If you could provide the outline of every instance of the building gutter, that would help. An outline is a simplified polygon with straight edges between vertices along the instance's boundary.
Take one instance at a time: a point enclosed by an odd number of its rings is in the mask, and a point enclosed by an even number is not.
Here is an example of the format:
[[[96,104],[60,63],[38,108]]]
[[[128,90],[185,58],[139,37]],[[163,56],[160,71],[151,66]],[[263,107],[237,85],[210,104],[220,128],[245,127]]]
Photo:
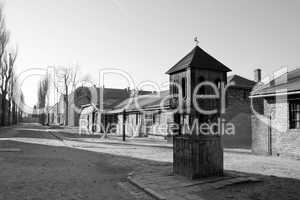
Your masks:
[[[264,94],[252,95],[248,97],[250,98],[254,98],[269,97],[280,96],[287,95],[300,94],[300,91],[294,91],[292,92],[280,92],[268,94]]]

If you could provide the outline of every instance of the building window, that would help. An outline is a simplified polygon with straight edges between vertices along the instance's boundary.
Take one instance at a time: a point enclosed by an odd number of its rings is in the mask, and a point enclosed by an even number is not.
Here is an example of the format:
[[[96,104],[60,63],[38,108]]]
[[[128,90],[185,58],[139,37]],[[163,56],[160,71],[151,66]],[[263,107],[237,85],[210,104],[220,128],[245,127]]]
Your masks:
[[[290,129],[300,129],[300,100],[293,100],[289,102],[289,114],[290,120],[289,118]]]
[[[186,98],[186,78],[184,78],[186,77],[182,78],[182,84],[181,82],[182,90],[182,97],[185,98]]]

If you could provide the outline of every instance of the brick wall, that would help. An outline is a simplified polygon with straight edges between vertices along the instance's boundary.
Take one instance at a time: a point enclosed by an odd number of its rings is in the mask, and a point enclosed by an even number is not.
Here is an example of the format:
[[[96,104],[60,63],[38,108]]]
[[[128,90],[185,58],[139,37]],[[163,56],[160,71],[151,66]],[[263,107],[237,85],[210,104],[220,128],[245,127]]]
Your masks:
[[[252,152],[259,154],[271,154],[276,156],[280,156],[293,157],[300,158],[300,129],[289,129],[289,105],[287,99],[279,99],[269,98],[264,100],[264,115],[268,120],[264,121],[260,120],[255,116],[252,117]]]
[[[269,155],[268,146],[268,126],[267,124],[262,122],[254,115],[252,117],[252,152],[256,154],[265,155]]]

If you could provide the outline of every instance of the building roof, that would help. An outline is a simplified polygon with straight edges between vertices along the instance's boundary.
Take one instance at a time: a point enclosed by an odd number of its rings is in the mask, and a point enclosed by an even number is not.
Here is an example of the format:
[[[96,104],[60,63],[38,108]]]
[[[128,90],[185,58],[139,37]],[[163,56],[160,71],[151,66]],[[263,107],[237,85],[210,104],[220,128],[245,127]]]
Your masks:
[[[120,103],[129,97],[130,97],[130,90],[126,88],[126,89],[108,88],[104,88],[103,91],[103,108],[106,109],[113,109],[114,106]],[[100,88],[97,88],[98,92],[100,92]],[[101,96],[100,99],[101,100],[102,100]]]
[[[69,94],[69,104],[70,106],[73,102],[76,106],[80,107],[86,105],[93,104],[99,106],[100,102],[100,100],[103,100],[103,107],[105,109],[111,109],[115,106],[114,105],[118,104],[126,99],[131,96],[130,95],[131,91],[127,88],[122,89],[114,88],[106,88],[92,87],[83,87],[85,86],[76,88],[76,90]],[[103,99],[101,97],[99,100],[100,92],[101,88],[103,91]],[[62,94],[59,101],[63,103],[64,99]],[[74,98],[76,98],[76,101],[74,102]]]
[[[234,86],[230,86],[233,87],[237,87],[241,88],[252,89],[256,84],[256,82],[240,76],[235,74],[235,75],[228,76],[227,81],[229,83],[234,83]]]
[[[169,105],[169,101],[166,99],[169,94],[169,90],[164,90],[166,91],[161,91],[159,94],[155,94],[139,95],[138,96],[129,98],[123,101],[119,104],[114,107],[114,112],[120,112],[126,109],[126,111],[136,111],[140,109],[150,109],[159,108],[161,104],[162,103],[164,107],[170,106]]]
[[[252,90],[251,95],[252,97],[259,96],[274,96],[281,93],[285,94],[290,93],[300,93],[300,69],[295,69],[295,70],[285,73],[279,76],[264,83],[259,84]]]
[[[177,63],[170,69],[165,73],[168,74],[172,74],[179,71],[183,70],[189,67],[194,68],[203,69],[207,69],[226,72],[232,71],[230,69],[220,62],[206,52],[198,46],[194,47],[196,48],[193,48],[191,52],[190,52]]]

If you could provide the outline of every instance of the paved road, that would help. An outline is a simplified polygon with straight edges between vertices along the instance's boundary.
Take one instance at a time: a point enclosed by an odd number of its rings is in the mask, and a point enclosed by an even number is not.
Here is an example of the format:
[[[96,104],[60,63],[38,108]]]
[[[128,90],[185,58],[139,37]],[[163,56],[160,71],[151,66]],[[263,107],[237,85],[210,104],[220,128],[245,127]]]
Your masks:
[[[283,157],[265,156],[254,155],[246,153],[234,153],[227,150],[224,154],[224,166],[225,170],[229,170],[257,174],[279,176],[277,177],[295,178],[300,180],[300,160],[285,158]],[[131,157],[142,159],[167,162],[173,163],[173,150],[169,148],[151,147],[148,146],[132,145],[135,142],[131,142],[130,141],[131,145],[117,144],[113,144],[110,142],[105,142],[106,140],[99,142],[100,138],[89,138],[88,140],[82,138],[76,141],[66,139],[65,144],[72,147],[91,151]],[[54,134],[61,138],[60,135],[62,135],[65,139],[64,134],[61,134],[59,130],[51,130]]]
[[[134,170],[147,169],[151,170],[161,166],[168,166],[172,161],[172,149],[136,146],[128,145],[120,145],[85,143],[73,141],[62,141],[49,132],[46,128],[36,125],[23,125],[23,126],[11,128],[0,128],[0,148],[20,148],[22,152],[0,152],[0,199],[113,199],[132,199],[132,192],[125,191],[118,187],[118,183],[126,178],[127,174]],[[225,169],[250,173],[269,175],[300,179],[300,161],[282,158],[258,156],[244,154],[224,153],[224,163]],[[138,199],[148,198],[142,195]],[[165,161],[164,163],[156,161]]]
[[[17,199],[27,200],[38,199],[44,200],[75,199],[134,199],[131,191],[120,187],[120,182],[124,181],[128,174],[136,168],[156,165],[155,162],[133,159],[105,154],[101,154],[67,147],[64,143],[49,133],[42,127],[34,125],[12,128],[0,128],[0,148],[4,149],[17,148],[21,149],[21,152],[0,152],[0,199],[6,200]],[[139,199],[148,199],[148,197],[139,194]]]

